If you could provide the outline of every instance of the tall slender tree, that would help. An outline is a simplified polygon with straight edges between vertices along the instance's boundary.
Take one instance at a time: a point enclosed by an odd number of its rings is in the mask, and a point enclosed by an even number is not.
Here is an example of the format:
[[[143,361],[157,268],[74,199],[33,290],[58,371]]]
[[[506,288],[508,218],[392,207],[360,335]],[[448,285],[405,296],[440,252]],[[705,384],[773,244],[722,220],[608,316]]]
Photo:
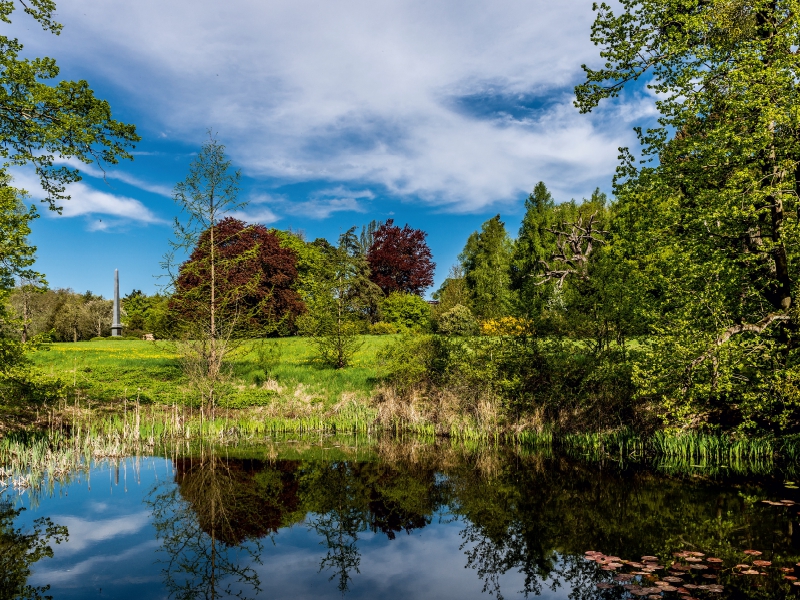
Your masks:
[[[513,252],[513,244],[506,231],[504,222],[497,215],[483,223],[481,230],[470,235],[464,249],[459,257],[464,269],[466,283],[470,293],[472,309],[480,318],[493,318],[508,315],[512,309],[512,293],[510,287],[510,269]]]
[[[236,264],[248,260],[252,251],[227,257],[220,252],[220,245],[234,241],[220,238],[218,230],[221,222],[233,211],[243,208],[247,204],[238,200],[240,172],[231,170],[231,163],[225,155],[225,148],[209,131],[209,137],[191,164],[186,179],[175,186],[174,200],[181,209],[181,216],[175,218],[171,250],[166,256],[163,264],[169,278],[169,285],[178,292],[172,299],[173,314],[182,316],[180,346],[186,371],[208,405],[213,409],[218,391],[224,377],[223,366],[229,353],[233,350],[236,330],[241,314],[236,309],[242,287],[227,288],[218,277],[221,268],[233,269]],[[191,288],[182,287],[181,281],[196,275],[201,284]],[[175,258],[179,255],[195,255],[196,259],[180,263]],[[249,286],[252,281],[244,282],[244,287]]]

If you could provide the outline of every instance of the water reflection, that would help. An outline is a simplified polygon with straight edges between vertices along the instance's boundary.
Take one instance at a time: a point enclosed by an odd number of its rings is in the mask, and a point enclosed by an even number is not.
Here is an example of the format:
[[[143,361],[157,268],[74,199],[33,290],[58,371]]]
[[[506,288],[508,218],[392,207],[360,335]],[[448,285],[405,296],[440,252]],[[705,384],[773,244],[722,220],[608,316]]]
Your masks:
[[[0,598],[5,599],[19,598],[30,599],[44,598],[49,586],[35,586],[28,583],[33,565],[41,559],[53,556],[52,544],[59,544],[68,538],[68,528],[54,524],[48,517],[36,519],[31,528],[25,531],[15,526],[15,522],[24,509],[14,509],[8,502],[0,501]]]
[[[176,483],[164,482],[155,487],[146,501],[151,509],[156,536],[162,543],[164,585],[171,598],[184,599],[202,598],[213,599],[225,597],[255,598],[261,592],[259,576],[253,565],[261,563],[262,539],[276,529],[268,519],[262,521],[259,510],[262,503],[258,487],[253,485],[254,478],[237,461],[224,460],[210,451],[177,462]]]
[[[712,478],[688,474],[667,476],[642,469],[583,463],[563,458],[524,453],[510,448],[470,450],[444,445],[406,445],[386,442],[374,446],[368,455],[343,452],[321,456],[306,448],[201,449],[168,459],[170,476],[151,486],[145,498],[159,550],[158,577],[150,597],[195,598],[243,597],[304,596],[473,597],[481,593],[501,599],[515,594],[574,599],[622,599],[640,595],[676,598],[680,588],[686,598],[797,598],[800,554],[796,489],[787,489],[781,476]],[[683,551],[700,552],[723,561],[692,569]],[[749,564],[758,575],[743,575],[737,564]],[[762,551],[760,566],[744,550]],[[406,588],[394,587],[401,576]],[[657,562],[642,562],[647,555]]]

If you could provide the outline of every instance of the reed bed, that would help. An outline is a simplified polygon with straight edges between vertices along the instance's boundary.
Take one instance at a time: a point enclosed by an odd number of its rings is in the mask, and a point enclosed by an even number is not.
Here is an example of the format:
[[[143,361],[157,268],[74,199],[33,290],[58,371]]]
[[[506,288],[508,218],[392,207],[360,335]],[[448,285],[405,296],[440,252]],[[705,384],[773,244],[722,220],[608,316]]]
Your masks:
[[[0,439],[0,490],[6,487],[25,489],[51,485],[85,471],[99,461],[178,451],[190,451],[195,444],[206,444],[256,448],[280,440],[284,443],[313,443],[324,449],[344,445],[326,442],[329,438],[378,437],[424,445],[434,445],[442,438],[448,438],[451,444],[475,450],[504,446],[520,452],[541,454],[547,456],[562,453],[584,460],[609,460],[647,463],[669,472],[728,470],[743,473],[767,473],[778,463],[794,465],[800,458],[800,440],[796,438],[778,439],[741,438],[694,432],[658,432],[646,438],[630,430],[600,433],[560,434],[552,428],[512,430],[467,416],[449,423],[449,429],[425,420],[400,418],[380,419],[375,407],[354,401],[344,403],[332,411],[291,418],[259,409],[234,411],[222,410],[208,412],[191,406],[143,404],[137,401],[123,403],[115,413],[82,406],[77,403],[39,416],[40,429],[34,432],[15,432]]]

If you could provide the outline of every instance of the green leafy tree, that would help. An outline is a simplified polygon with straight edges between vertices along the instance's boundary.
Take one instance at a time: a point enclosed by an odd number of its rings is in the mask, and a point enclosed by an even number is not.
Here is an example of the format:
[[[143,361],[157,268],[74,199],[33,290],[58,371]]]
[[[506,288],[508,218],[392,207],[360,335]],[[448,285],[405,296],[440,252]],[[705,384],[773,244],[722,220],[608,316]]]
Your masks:
[[[0,308],[0,378],[4,383],[25,381],[31,377],[24,364],[25,345],[19,340],[16,330],[21,330],[28,343],[28,336],[24,322],[9,326],[9,320],[14,320],[5,308],[16,277],[39,283],[42,277],[30,270],[35,249],[26,242],[36,212],[20,204],[24,193],[13,188],[7,171],[10,166],[33,165],[45,194],[44,200],[52,210],[61,211],[59,203],[68,200],[66,185],[81,179],[78,170],[55,162],[73,157],[84,163],[116,164],[120,158],[133,158],[128,150],[139,139],[133,126],[113,120],[109,103],[95,97],[87,82],[59,79],[59,69],[52,58],[21,58],[24,46],[18,39],[0,35],[0,87],[2,94],[0,117],[0,156],[3,160],[0,170]],[[58,35],[63,27],[54,20],[56,5],[52,0],[31,0],[19,4],[45,31]],[[18,3],[8,0],[0,2],[0,20],[9,24]]]
[[[4,166],[29,164],[34,166],[46,195],[45,200],[53,210],[60,210],[58,203],[69,199],[64,186],[81,179],[78,170],[62,165],[55,165],[56,158],[76,158],[85,163],[95,162],[116,164],[120,158],[132,159],[128,149],[139,139],[134,126],[116,121],[112,118],[110,104],[95,97],[86,81],[59,80],[59,69],[52,58],[20,59],[24,47],[18,39],[0,35],[0,86],[3,90],[2,109],[0,113],[0,154],[6,161]],[[51,0],[32,0],[21,4],[26,12],[46,31],[59,35],[63,27],[53,19],[57,5]],[[18,3],[7,0],[0,4],[0,20],[8,24]]]
[[[555,248],[553,236],[548,230],[553,227],[556,216],[555,203],[544,182],[539,182],[525,201],[526,210],[514,248],[510,271],[512,289],[518,292],[523,314],[532,314],[541,313],[542,304],[551,288],[542,286],[538,276],[542,270],[542,262],[549,260]]]
[[[469,291],[466,284],[463,267],[459,264],[451,267],[447,277],[438,290],[432,294],[433,300],[437,302],[434,306],[433,314],[436,319],[442,314],[457,305],[469,306],[470,300]]]
[[[510,287],[510,269],[513,252],[513,244],[508,235],[504,224],[498,215],[483,223],[481,231],[471,234],[462,253],[459,257],[464,269],[466,285],[470,293],[472,309],[480,318],[491,318],[508,315],[511,311],[513,297]]]
[[[418,295],[398,292],[393,292],[381,302],[381,313],[383,321],[408,329],[427,330],[430,326],[431,311],[428,303]]]
[[[231,163],[225,155],[225,147],[209,133],[209,138],[191,164],[186,179],[175,186],[174,200],[181,209],[183,218],[176,218],[170,252],[165,257],[164,263],[171,288],[178,292],[171,297],[171,313],[180,323],[176,330],[176,338],[185,372],[207,406],[213,410],[227,375],[226,367],[228,356],[235,349],[240,316],[237,308],[242,286],[227,286],[217,273],[235,269],[236,263],[247,260],[251,253],[229,257],[222,252],[220,246],[232,241],[219,238],[218,227],[230,213],[242,208],[247,204],[238,200],[240,172],[231,170]],[[181,285],[181,281],[193,276],[200,278],[203,284],[187,288]],[[180,264],[175,256],[190,254],[190,259]]]
[[[660,400],[662,416],[669,423],[698,426],[708,423],[730,427],[800,429],[800,372],[797,365],[798,322],[796,308],[798,260],[798,217],[797,182],[800,178],[800,116],[798,112],[800,57],[796,51],[800,19],[796,0],[742,2],[655,0],[622,0],[618,13],[605,4],[597,5],[591,40],[601,47],[602,69],[585,68],[587,81],[576,88],[578,108],[587,113],[607,98],[619,95],[628,83],[643,78],[656,97],[659,121],[650,129],[637,129],[644,162],[638,165],[626,151],[615,182],[624,232],[623,255],[639,262],[641,271],[650,274],[649,287],[640,290],[641,303],[652,323],[648,358],[635,372],[642,395]]]
[[[441,315],[438,322],[438,332],[443,335],[452,336],[471,336],[479,334],[480,325],[468,307],[459,304],[453,307]]]
[[[311,335],[319,357],[325,363],[337,368],[347,367],[362,344],[358,336],[377,312],[382,292],[369,278],[369,268],[364,255],[360,253],[359,240],[353,227],[341,235],[337,247],[323,242],[318,242],[324,256],[320,290],[308,305],[309,313],[303,321],[303,330]]]
[[[135,289],[121,300],[125,328],[130,331],[149,333],[159,338],[169,338],[171,329],[169,311],[169,297],[161,294],[147,295],[140,290]]]

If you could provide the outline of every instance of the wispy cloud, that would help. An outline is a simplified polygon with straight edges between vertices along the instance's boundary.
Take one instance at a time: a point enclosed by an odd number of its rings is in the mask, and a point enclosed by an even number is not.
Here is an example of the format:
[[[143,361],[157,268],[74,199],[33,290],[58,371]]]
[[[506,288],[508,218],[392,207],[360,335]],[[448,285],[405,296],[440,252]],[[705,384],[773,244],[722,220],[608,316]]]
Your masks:
[[[163,224],[167,221],[157,216],[138,200],[131,198],[116,195],[96,190],[80,182],[70,186],[68,191],[71,196],[70,200],[63,204],[62,217],[72,217],[98,215],[108,215],[121,218],[127,221],[132,221],[147,224]]]
[[[143,224],[167,224],[166,220],[156,215],[139,200],[94,189],[82,181],[68,185],[67,193],[71,196],[69,200],[62,203],[62,211],[60,217],[65,218],[85,217],[89,219],[87,228],[91,231],[104,231],[111,228],[132,223]],[[26,171],[14,171],[13,176],[13,184],[29,192],[34,199],[43,198],[44,194],[37,179]],[[48,216],[56,217],[57,213],[45,211]],[[104,216],[113,218],[103,220]]]
[[[336,212],[352,212],[363,213],[367,212],[367,206],[361,201],[375,199],[375,194],[369,190],[362,190],[354,191],[340,186],[336,188],[318,191],[307,201],[287,203],[283,209],[287,214],[304,216],[315,219],[324,219]]]
[[[68,165],[79,170],[83,175],[87,175],[94,178],[106,180],[117,180],[142,190],[166,197],[172,198],[172,189],[167,186],[152,183],[139,178],[119,170],[111,168],[104,170],[92,164],[85,164],[76,159],[55,159],[53,163]],[[151,153],[139,153],[142,154],[153,154]]]
[[[58,523],[67,527],[70,535],[68,541],[64,543],[60,554],[70,554],[79,552],[92,545],[118,537],[136,534],[149,524],[150,514],[145,511],[110,519],[91,520],[73,516],[61,516],[53,518]]]
[[[635,143],[629,125],[643,117],[634,100],[592,115],[580,115],[571,104],[571,87],[582,78],[580,64],[600,61],[590,40],[591,0],[494,0],[445,0],[433,3],[404,0],[317,2],[313,0],[231,0],[223,5],[212,0],[174,0],[166,12],[159,0],[101,4],[93,0],[72,0],[59,8],[65,28],[60,38],[25,31],[30,51],[55,54],[112,84],[148,120],[150,131],[167,131],[171,139],[196,142],[211,123],[233,157],[248,175],[290,181],[324,180],[348,186],[369,186],[453,212],[480,211],[495,203],[516,200],[542,178],[563,198],[588,192],[613,174],[618,147]],[[358,210],[365,205],[356,198],[312,198],[295,206],[321,219],[337,210]],[[525,111],[476,109],[484,98],[540,98]]]

